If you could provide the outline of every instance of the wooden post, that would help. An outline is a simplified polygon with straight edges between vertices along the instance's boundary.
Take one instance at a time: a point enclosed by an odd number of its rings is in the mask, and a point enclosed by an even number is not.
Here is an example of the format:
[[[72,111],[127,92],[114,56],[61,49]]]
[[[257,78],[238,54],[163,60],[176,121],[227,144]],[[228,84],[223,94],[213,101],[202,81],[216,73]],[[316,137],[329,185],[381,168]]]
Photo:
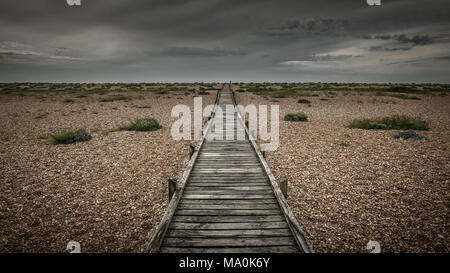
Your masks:
[[[190,157],[189,157],[191,160],[193,153],[194,155],[195,150],[195,146],[192,144],[191,143],[189,147],[190,151]]]
[[[278,184],[283,194],[286,199],[288,198],[287,191],[288,185],[288,181],[286,177],[287,176],[282,177],[278,182]]]
[[[168,185],[169,191],[169,204],[177,188],[177,183],[176,179],[172,178],[169,178],[168,183],[169,181]]]

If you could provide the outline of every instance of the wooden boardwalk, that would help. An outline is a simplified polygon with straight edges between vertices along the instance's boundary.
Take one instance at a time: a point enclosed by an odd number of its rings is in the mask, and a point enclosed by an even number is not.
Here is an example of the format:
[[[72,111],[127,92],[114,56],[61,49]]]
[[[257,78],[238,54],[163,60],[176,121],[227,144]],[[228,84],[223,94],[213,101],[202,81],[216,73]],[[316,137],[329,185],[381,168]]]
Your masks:
[[[264,159],[252,139],[248,137],[247,131],[240,116],[235,109],[234,95],[229,85],[225,84],[217,96],[215,109],[204,131],[204,135],[186,170],[180,185],[169,205],[168,209],[149,246],[149,252],[180,253],[223,253],[312,252],[311,248],[298,225],[287,204]],[[209,139],[216,131],[232,137],[232,139],[222,140]],[[231,121],[224,118],[227,114],[234,117]],[[238,134],[243,134],[245,138],[237,138]],[[222,116],[218,107],[223,110]],[[223,120],[223,126],[219,125]]]

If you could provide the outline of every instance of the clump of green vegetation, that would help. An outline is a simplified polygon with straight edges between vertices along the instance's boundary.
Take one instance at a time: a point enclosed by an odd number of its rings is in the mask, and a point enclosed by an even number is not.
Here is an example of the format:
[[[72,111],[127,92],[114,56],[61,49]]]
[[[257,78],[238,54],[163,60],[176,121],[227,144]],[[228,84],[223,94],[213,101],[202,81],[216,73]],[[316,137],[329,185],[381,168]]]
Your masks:
[[[389,95],[396,98],[405,99],[416,100],[420,100],[420,98],[416,96],[410,96],[403,94],[392,94],[394,95]]]
[[[412,130],[407,130],[409,131],[402,131],[396,132],[393,136],[393,138],[400,139],[398,138],[407,139],[419,140],[425,138],[425,137],[421,135],[416,133],[416,132]]]
[[[328,101],[328,99],[324,98],[319,99],[322,101]]]
[[[67,103],[72,103],[76,100],[69,98],[66,99],[62,102]]]
[[[42,113],[37,115],[35,118],[36,119],[40,119],[44,118],[50,114],[46,112],[47,113]]]
[[[305,99],[300,99],[299,98],[298,103],[302,103],[307,104],[311,103],[309,100]]]
[[[118,128],[121,130],[134,131],[154,131],[162,128],[162,127],[155,118],[145,118],[143,119],[137,119],[131,124],[126,126],[122,126]]]
[[[319,97],[319,94],[312,94],[313,97]]]
[[[201,95],[209,95],[210,93],[206,91],[199,91],[198,94]]]
[[[145,105],[143,106],[136,106],[136,108],[141,109],[146,109],[151,108],[151,106]]]
[[[429,126],[427,122],[418,117],[411,117],[404,115],[393,115],[395,116],[381,118],[369,119],[361,119],[353,120],[347,127],[353,129],[355,128],[362,129],[370,129],[393,130],[428,130]]]
[[[92,138],[90,134],[84,129],[79,129],[75,131],[64,131],[51,135],[53,139],[55,144],[71,144],[77,142],[89,141]]]
[[[348,147],[351,145],[347,142],[344,141],[339,144],[339,145],[343,147]]]
[[[104,98],[100,99],[100,102],[111,102],[125,100],[129,100],[129,97],[122,95],[114,95],[107,98]]]
[[[300,121],[304,122],[308,121],[308,118],[306,114],[302,112],[298,112],[300,113],[288,113],[284,118],[285,121],[292,121],[296,122]]]

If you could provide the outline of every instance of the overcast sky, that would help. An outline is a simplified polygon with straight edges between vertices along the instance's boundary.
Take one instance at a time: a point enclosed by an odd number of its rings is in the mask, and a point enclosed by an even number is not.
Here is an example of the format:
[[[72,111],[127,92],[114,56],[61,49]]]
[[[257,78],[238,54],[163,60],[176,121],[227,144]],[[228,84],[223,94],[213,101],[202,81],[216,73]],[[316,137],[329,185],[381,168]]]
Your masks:
[[[450,0],[381,0],[382,6],[368,6],[365,0],[114,0],[81,0],[81,6],[68,6],[65,0],[0,0],[0,82],[23,81],[81,82],[237,81],[408,82],[450,82]]]

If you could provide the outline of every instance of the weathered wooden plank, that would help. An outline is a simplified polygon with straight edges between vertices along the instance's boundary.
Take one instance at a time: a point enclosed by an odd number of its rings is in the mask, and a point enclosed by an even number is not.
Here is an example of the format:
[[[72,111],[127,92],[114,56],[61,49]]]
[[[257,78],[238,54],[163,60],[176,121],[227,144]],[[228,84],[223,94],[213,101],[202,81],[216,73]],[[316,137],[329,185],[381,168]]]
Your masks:
[[[162,247],[160,252],[163,253],[294,253],[298,252],[297,246],[266,246],[264,247],[232,247],[210,248],[191,248],[169,247]]]
[[[209,195],[199,194],[184,194],[183,198],[188,199],[262,199],[273,198],[273,194],[255,195],[257,194],[245,194],[247,195],[241,194],[226,195],[214,194]]]
[[[263,170],[260,168],[234,168],[216,169],[196,168],[191,172],[194,174],[222,174],[220,175],[227,174],[242,174],[240,173],[247,174],[254,174],[252,173],[259,174],[263,174]]]
[[[253,209],[247,210],[241,209],[243,210],[235,209],[200,209],[198,210],[194,209],[185,209],[181,208],[176,210],[175,215],[209,215],[226,216],[224,215],[230,216],[239,215],[243,216],[248,215],[281,215],[281,211],[278,209],[255,210]]]
[[[179,203],[178,208],[179,209],[189,209],[193,210],[204,209],[232,209],[253,210],[263,210],[274,209],[278,210],[280,209],[278,205],[279,204],[245,204],[247,205],[241,204],[218,204],[214,205],[208,204],[197,204],[193,203],[187,204],[183,204]]]
[[[242,195],[246,196],[251,195],[269,195],[273,194],[273,192],[269,190],[248,191],[228,190],[217,190],[213,189],[194,191],[196,190],[191,190],[187,188],[186,187],[185,194],[194,195]]]
[[[196,238],[212,238],[229,237],[236,238],[248,238],[271,237],[293,237],[290,229],[287,228],[283,229],[271,229],[239,230],[195,230],[171,229],[166,232],[166,237],[177,238],[185,238],[189,237]]]
[[[214,187],[214,190],[219,190],[217,191],[226,190],[244,191],[248,191],[267,190],[271,190],[270,186],[268,184],[263,186],[251,186],[245,185],[247,186],[242,186],[246,184],[241,184],[241,186],[229,186],[228,187],[218,186]],[[188,184],[186,188],[186,190],[196,191],[207,190],[211,187],[193,186],[190,184]]]
[[[268,182],[255,181],[255,182],[205,182],[198,182],[190,181],[188,185],[190,187],[202,187],[206,188],[223,187],[236,187],[245,185],[246,186],[267,186]]]
[[[164,240],[162,247],[178,247],[182,246],[187,247],[218,247],[237,246],[241,247],[252,246],[295,246],[296,244],[295,240],[291,237],[272,237],[250,238],[189,238],[171,238],[169,237]]]
[[[213,205],[228,204],[235,205],[233,204],[251,205],[256,204],[254,205],[263,204],[278,204],[277,200],[276,199],[274,195],[273,198],[263,199],[234,199],[222,200],[206,199],[202,200],[194,199],[186,199],[182,198],[179,203],[182,204],[202,204]]]
[[[193,173],[191,178],[212,179],[249,179],[247,180],[256,179],[264,179],[268,180],[266,176],[263,175],[263,173],[208,173],[195,173],[194,175]]]
[[[206,215],[198,216],[183,216],[179,215],[173,217],[172,222],[195,223],[246,223],[259,222],[257,223],[266,222],[281,222],[285,221],[284,216],[278,215],[267,215],[233,216],[204,216]]]
[[[210,229],[214,230],[215,229],[222,229],[226,230],[233,229],[263,229],[284,228],[288,228],[288,224],[284,221],[279,222],[254,222],[222,223],[190,223],[176,222],[172,222],[169,227],[171,229],[201,229],[205,230]]]

